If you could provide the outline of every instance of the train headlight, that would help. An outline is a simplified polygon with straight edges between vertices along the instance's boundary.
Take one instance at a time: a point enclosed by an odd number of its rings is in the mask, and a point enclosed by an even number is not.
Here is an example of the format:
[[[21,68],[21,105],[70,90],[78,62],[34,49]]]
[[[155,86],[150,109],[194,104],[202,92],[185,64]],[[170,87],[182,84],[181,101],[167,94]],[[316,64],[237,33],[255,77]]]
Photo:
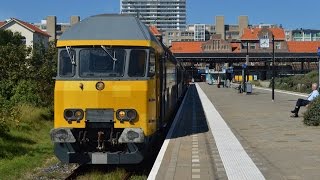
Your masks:
[[[125,111],[122,111],[122,110],[118,112],[118,115],[119,119],[123,119],[127,116],[126,115]]]
[[[75,118],[81,120],[79,119],[83,119],[84,113],[82,110],[76,110],[74,114]]]
[[[72,121],[76,121],[78,122],[84,118],[84,111],[81,109],[65,109],[64,112],[64,117],[70,124],[71,122]]]
[[[119,109],[118,111],[117,109],[116,115],[117,119],[121,121],[127,120],[128,121],[132,121],[136,119],[137,117],[137,111],[133,109]]]
[[[136,119],[137,115],[137,112],[134,110],[132,109],[127,111],[127,116],[129,120],[133,120]]]
[[[104,89],[105,88],[105,84],[104,83],[100,81],[101,82],[97,82],[96,85],[96,89],[100,91]]]
[[[71,110],[65,110],[64,114],[65,116],[65,118],[70,119],[74,116],[73,111]]]

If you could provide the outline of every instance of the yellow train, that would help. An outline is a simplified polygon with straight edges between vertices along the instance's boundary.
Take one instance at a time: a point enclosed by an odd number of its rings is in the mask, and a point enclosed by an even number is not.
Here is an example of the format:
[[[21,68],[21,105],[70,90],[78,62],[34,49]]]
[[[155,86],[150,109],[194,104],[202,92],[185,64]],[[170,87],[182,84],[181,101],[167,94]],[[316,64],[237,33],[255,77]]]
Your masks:
[[[83,20],[66,31],[57,42],[58,52],[58,70],[55,84],[54,105],[54,128],[50,131],[51,138],[54,143],[54,152],[61,161],[67,163],[94,164],[131,164],[140,163],[151,148],[152,143],[159,132],[168,122],[174,110],[181,99],[186,89],[186,82],[184,78],[184,69],[171,53],[151,32],[148,27],[133,16],[123,15],[96,15]]]

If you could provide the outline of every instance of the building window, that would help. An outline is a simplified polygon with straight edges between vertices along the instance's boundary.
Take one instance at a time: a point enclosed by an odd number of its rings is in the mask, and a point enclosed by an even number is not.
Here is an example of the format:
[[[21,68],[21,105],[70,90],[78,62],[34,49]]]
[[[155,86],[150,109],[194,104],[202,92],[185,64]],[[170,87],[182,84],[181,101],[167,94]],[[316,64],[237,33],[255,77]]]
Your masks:
[[[250,43],[249,47],[250,45],[250,49],[256,49],[256,44],[254,43]]]
[[[21,39],[21,43],[22,45],[26,45],[26,38],[23,36]]]
[[[263,35],[263,39],[269,39],[268,33],[266,33]]]
[[[245,43],[242,43],[242,49],[247,49],[247,42],[243,42]]]
[[[281,42],[276,42],[275,46],[276,44],[275,48],[277,49],[281,49]]]

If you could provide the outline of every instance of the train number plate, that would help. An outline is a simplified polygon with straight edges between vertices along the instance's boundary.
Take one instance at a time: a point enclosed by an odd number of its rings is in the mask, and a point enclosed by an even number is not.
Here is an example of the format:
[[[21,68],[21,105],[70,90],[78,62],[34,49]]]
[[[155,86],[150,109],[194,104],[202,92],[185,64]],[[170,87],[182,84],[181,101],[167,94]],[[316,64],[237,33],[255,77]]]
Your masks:
[[[112,109],[86,109],[86,118],[87,122],[113,122],[114,120],[114,110]]]

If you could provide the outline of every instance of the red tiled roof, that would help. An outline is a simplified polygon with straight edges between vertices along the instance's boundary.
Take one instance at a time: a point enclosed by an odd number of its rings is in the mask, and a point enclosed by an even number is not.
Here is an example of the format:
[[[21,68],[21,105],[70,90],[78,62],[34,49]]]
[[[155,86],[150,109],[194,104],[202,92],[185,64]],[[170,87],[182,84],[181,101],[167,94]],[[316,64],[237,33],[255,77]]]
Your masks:
[[[243,35],[241,36],[241,40],[258,40],[258,33],[263,29],[261,28],[245,28],[243,31]],[[285,33],[283,29],[281,28],[268,28],[273,34],[275,36],[275,40],[285,40]]]
[[[298,53],[316,53],[318,48],[319,46],[320,48],[320,41],[288,41],[287,43],[289,52]]]
[[[149,28],[153,35],[158,36],[162,34],[158,31],[158,30],[156,26],[150,26]]]
[[[37,27],[31,24],[20,20],[15,18],[12,18],[10,21],[6,22],[0,22],[0,27],[4,26],[4,25],[13,21],[17,22],[18,23],[28,29],[34,32],[34,33],[38,33],[48,37],[50,37],[50,35],[45,32],[41,30]]]
[[[18,19],[13,18],[13,20],[14,20],[26,27],[35,32],[41,34],[45,36],[50,37],[50,35],[45,32],[41,30],[37,27],[29,23],[22,21]]]
[[[201,53],[202,51],[202,47],[201,47],[203,43],[204,42],[200,42],[196,41],[198,42],[172,42],[171,52],[172,51],[174,53]]]

